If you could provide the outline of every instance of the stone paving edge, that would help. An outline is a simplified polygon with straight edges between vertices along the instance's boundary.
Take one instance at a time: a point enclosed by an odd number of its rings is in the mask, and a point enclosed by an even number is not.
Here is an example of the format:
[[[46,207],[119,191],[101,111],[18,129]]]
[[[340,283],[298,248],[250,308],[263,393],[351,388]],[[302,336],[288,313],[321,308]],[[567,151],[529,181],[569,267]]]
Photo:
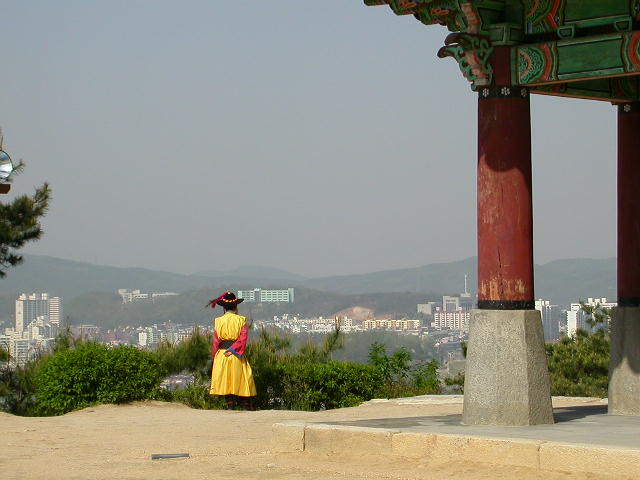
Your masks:
[[[406,432],[396,429],[374,428],[303,422],[281,422],[272,425],[272,452],[277,453],[302,453],[339,455],[343,457],[369,455],[384,456],[442,463],[451,461],[481,463],[496,465],[524,467],[539,470],[559,472],[580,472],[589,474],[621,476],[640,478],[640,449],[631,449],[598,445],[577,444],[528,439],[515,439],[422,432]]]

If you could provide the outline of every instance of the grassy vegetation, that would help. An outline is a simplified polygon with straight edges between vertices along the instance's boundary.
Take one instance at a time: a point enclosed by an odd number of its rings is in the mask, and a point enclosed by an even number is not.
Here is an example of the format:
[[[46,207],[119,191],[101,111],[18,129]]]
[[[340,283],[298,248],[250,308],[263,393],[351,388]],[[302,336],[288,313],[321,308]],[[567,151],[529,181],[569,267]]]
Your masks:
[[[223,407],[222,399],[208,395],[211,367],[210,349],[211,337],[196,330],[189,339],[176,345],[165,343],[152,353],[126,346],[111,348],[92,342],[76,342],[67,335],[59,337],[55,350],[22,367],[10,369],[6,350],[0,356],[0,405],[3,410],[22,415],[55,415],[101,403],[121,403],[135,400],[150,399],[181,402],[195,408],[213,409]],[[294,350],[289,339],[263,330],[247,348],[246,354],[252,366],[258,392],[255,404],[256,408],[316,410],[353,406],[375,397],[390,397],[439,393],[440,383],[437,374],[437,363],[433,361],[417,367],[412,366],[410,353],[402,348],[389,356],[381,343],[371,345],[369,362],[365,364],[332,360],[330,356],[344,346],[344,336],[337,330],[325,336],[321,345],[307,343]],[[194,375],[194,383],[186,389],[171,391],[158,388],[163,376],[185,372]]]
[[[209,409],[224,408],[222,399],[208,394],[212,363],[210,355],[211,337],[196,330],[189,339],[176,345],[164,343],[151,353],[132,347],[111,348],[91,342],[76,343],[68,333],[59,337],[54,350],[19,368],[11,368],[9,353],[0,347],[0,409],[20,415],[54,415],[101,403],[119,403],[145,399],[180,402],[195,408]],[[366,363],[338,361],[334,358],[345,346],[345,336],[338,330],[324,336],[321,341],[293,344],[290,337],[262,329],[247,347],[246,354],[252,366],[258,393],[254,406],[264,409],[318,410],[353,406],[372,398],[387,398],[440,393],[442,383],[437,374],[437,361],[413,362],[411,351],[401,347],[389,352],[383,343],[376,341],[369,344]],[[606,397],[610,340],[607,328],[601,328],[594,333],[579,331],[575,336],[547,346],[553,395]],[[158,388],[161,381],[166,375],[186,372],[193,375],[194,383],[185,389],[171,391]],[[609,312],[596,310],[592,312],[594,325],[607,326]],[[461,377],[449,381],[455,386],[462,387]]]

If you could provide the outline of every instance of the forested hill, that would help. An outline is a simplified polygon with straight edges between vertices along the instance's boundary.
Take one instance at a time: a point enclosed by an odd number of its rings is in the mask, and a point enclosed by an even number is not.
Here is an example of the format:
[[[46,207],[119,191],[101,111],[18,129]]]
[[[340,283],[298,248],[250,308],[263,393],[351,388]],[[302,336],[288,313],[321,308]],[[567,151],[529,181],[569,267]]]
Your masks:
[[[214,316],[222,315],[221,307],[215,310],[205,307],[211,296],[211,289],[200,289],[182,293],[181,295],[157,299],[153,301],[142,301],[123,305],[120,296],[112,293],[86,293],[65,302],[65,315],[72,324],[90,323],[106,328],[128,325],[134,326],[165,323],[168,319],[175,323],[189,324],[208,324]],[[400,293],[347,295],[313,290],[299,286],[296,290],[296,302],[291,304],[285,303],[272,303],[254,304],[246,302],[241,305],[241,314],[253,319],[271,319],[274,315],[291,314],[298,314],[304,317],[323,316],[328,319],[340,311],[357,306],[374,311],[376,316],[383,317],[416,318],[416,303],[438,300],[439,294]]]
[[[435,291],[449,293],[462,292],[464,287],[464,274],[468,276],[469,292],[476,293],[477,260],[475,256],[460,261],[432,264],[420,267],[376,272],[367,274],[339,276],[306,280],[305,285],[319,290],[336,291],[345,293],[394,292],[410,291],[421,292]],[[557,304],[563,305],[591,297],[606,297],[612,299],[616,299],[616,259],[582,259],[557,260],[541,265],[535,265],[535,297],[547,299]]]
[[[109,292],[114,293],[119,289],[139,289],[145,292],[155,291],[160,292],[168,291],[181,293],[186,291],[205,287],[222,288],[229,284],[239,284],[247,287],[251,286],[275,283],[280,286],[283,281],[274,281],[268,276],[259,276],[253,271],[244,272],[240,270],[228,273],[218,272],[214,275],[188,275],[138,268],[127,268],[97,265],[45,256],[33,255],[25,255],[23,264],[7,270],[7,276],[0,280],[0,292],[47,292],[69,298],[90,292]],[[259,273],[269,273],[267,269]]]
[[[415,268],[391,270],[364,274],[308,279],[280,270],[261,267],[241,268],[231,272],[210,271],[195,275],[187,275],[137,268],[124,268],[96,265],[42,256],[26,255],[24,264],[8,270],[6,278],[0,279],[0,296],[9,296],[20,293],[46,291],[70,299],[82,294],[92,292],[106,292],[115,293],[119,288],[138,289],[145,291],[172,291],[180,293],[203,288],[212,291],[234,287],[243,288],[306,287],[317,290],[345,294],[370,294],[384,292],[411,292],[423,294],[434,292],[449,294],[461,292],[464,287],[464,274],[468,275],[470,292],[475,294],[476,270],[476,258],[471,258],[454,262],[433,264]],[[559,260],[535,267],[536,297],[548,299],[557,304],[567,304],[580,298],[599,297],[616,298],[616,260],[611,259],[575,259]]]
[[[413,268],[389,270],[363,274],[338,276],[310,279],[305,282],[305,286],[321,290],[332,291],[354,294],[380,292],[420,292],[435,291],[453,293],[464,292],[464,275],[468,275],[468,284],[470,291],[475,292],[477,258],[471,257],[463,260],[445,263],[436,263],[424,266]]]

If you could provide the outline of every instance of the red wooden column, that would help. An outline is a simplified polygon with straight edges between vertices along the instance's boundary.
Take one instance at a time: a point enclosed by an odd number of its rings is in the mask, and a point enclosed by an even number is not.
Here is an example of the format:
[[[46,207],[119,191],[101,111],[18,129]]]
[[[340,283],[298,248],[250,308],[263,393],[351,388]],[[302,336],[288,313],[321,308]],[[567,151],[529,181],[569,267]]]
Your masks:
[[[640,142],[637,137],[640,133],[640,103],[619,105],[618,116],[618,270],[617,274],[618,292],[618,303],[620,307],[640,307]]]
[[[540,312],[535,310],[533,279],[533,237],[530,112],[529,93],[527,89],[511,85],[509,47],[497,46],[490,60],[493,71],[493,85],[478,89],[478,213],[478,309],[471,313],[466,366],[462,423],[469,425],[532,425],[553,423],[549,377]]]
[[[491,62],[494,72],[493,87],[480,88],[478,104],[478,174],[477,178],[478,264],[478,308],[496,310],[534,310],[533,255],[533,221],[531,167],[531,132],[529,95],[527,89],[511,86],[509,47],[496,47]]]
[[[640,141],[638,137],[640,130],[640,102],[619,105],[618,114],[618,290],[618,307],[614,310],[611,322],[611,341],[608,398],[608,409],[610,414],[640,416],[640,191]]]

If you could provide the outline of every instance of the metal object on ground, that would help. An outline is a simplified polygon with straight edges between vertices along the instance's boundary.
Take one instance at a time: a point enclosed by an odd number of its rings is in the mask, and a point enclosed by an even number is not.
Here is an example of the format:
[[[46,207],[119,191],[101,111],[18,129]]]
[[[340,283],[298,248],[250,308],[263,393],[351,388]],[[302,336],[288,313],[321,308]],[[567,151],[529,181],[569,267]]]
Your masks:
[[[190,457],[189,453],[172,453],[170,454],[152,454],[151,457],[152,460],[162,459],[183,458],[188,458]]]

